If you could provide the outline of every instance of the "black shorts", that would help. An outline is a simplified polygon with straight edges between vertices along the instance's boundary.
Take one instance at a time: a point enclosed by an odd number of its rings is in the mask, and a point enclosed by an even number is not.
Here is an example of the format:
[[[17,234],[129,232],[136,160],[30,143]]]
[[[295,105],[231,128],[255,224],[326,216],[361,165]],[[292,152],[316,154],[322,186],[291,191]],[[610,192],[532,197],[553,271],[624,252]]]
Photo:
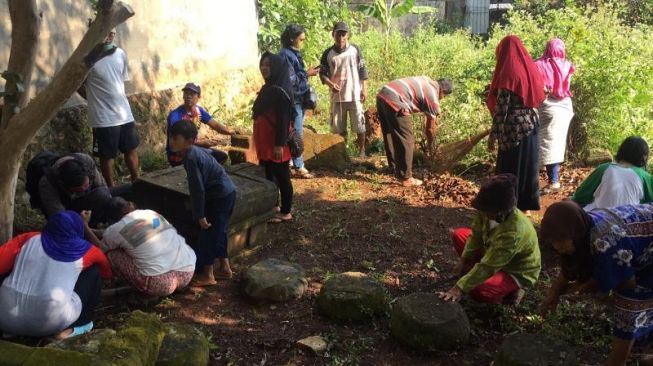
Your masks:
[[[134,121],[120,126],[95,128],[93,130],[93,155],[100,158],[111,159],[115,158],[118,154],[118,152],[127,153],[137,148],[140,142],[135,126]]]

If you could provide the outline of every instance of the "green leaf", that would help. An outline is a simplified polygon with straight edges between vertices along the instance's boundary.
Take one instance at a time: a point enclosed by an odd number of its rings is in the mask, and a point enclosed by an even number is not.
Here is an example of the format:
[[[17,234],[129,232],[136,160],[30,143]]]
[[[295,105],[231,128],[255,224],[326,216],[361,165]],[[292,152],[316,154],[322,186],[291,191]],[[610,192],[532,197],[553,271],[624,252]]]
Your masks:
[[[391,16],[394,18],[400,17],[405,15],[408,14],[415,5],[415,0],[403,0],[405,1],[398,2],[393,4],[391,8]]]
[[[414,14],[428,14],[437,13],[439,9],[429,6],[415,6],[411,9],[410,9],[409,13]]]

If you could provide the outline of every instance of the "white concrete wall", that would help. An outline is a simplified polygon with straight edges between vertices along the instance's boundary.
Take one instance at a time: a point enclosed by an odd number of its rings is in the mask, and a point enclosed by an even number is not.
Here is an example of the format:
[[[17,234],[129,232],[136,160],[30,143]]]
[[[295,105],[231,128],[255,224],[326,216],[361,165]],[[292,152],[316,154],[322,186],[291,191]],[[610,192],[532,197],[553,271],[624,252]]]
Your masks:
[[[254,67],[258,61],[257,34],[257,20],[255,0],[127,0],[137,14],[119,27],[116,43],[126,51],[130,61],[131,81],[126,85],[130,94],[164,89],[181,85],[188,81],[202,82],[236,70]],[[39,11],[43,13],[43,25],[40,40],[34,84],[36,90],[44,87],[48,81],[63,64],[81,39],[87,27],[87,19],[94,16],[87,0],[38,0]],[[11,27],[6,0],[0,0],[0,70],[5,70],[9,56]],[[79,100],[72,100],[69,105],[77,104]]]

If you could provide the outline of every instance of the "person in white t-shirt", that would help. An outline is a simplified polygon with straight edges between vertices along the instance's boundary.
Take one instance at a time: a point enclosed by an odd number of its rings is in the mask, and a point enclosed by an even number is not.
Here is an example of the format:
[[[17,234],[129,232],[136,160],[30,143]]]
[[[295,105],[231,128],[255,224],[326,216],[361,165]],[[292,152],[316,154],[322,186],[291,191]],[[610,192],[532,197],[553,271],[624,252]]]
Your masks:
[[[135,126],[135,122],[125,91],[124,82],[129,80],[128,69],[128,60],[124,51],[113,43],[116,33],[113,29],[103,42],[92,51],[93,57],[87,57],[87,64],[92,63],[88,76],[78,93],[88,101],[88,121],[93,130],[93,155],[99,158],[102,173],[109,187],[113,187],[114,183],[113,174],[113,163],[119,151],[124,154],[126,164],[130,172],[132,182],[139,178],[139,161],[136,149],[140,143]]]
[[[168,296],[178,289],[188,286],[194,274],[196,259],[194,251],[177,231],[163,216],[152,210],[137,210],[132,203],[116,196],[112,201],[109,211],[113,219],[119,220],[105,230],[101,243],[101,248],[107,255],[115,272],[139,290],[144,295],[157,297]]]
[[[352,133],[357,134],[357,144],[359,149],[360,157],[365,157],[365,135],[366,131],[363,104],[367,98],[367,83],[368,75],[363,55],[359,47],[349,42],[349,27],[343,22],[339,22],[334,25],[332,33],[334,40],[334,45],[322,53],[319,75],[322,82],[331,89],[331,132],[347,138],[347,120],[350,120]]]

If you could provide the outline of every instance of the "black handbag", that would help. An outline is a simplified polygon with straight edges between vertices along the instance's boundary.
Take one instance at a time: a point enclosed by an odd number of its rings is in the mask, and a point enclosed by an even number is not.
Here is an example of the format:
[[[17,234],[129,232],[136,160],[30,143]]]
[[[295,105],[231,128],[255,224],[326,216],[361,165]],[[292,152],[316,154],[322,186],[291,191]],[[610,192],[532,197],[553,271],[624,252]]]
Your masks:
[[[315,110],[317,106],[318,97],[315,88],[311,86],[309,86],[309,90],[305,93],[303,98],[302,105],[305,110]]]
[[[304,145],[302,136],[297,133],[295,129],[292,129],[288,135],[287,144],[290,150],[291,155],[294,159],[302,156],[304,151]]]

